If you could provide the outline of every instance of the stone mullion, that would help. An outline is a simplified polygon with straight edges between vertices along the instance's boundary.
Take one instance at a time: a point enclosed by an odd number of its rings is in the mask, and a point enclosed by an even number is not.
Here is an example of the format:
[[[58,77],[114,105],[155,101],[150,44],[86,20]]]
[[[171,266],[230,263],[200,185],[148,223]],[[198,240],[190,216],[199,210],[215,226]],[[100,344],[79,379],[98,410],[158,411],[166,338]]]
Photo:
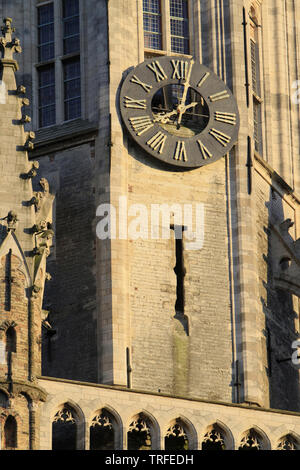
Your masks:
[[[244,55],[243,27],[242,29],[243,14],[242,7],[238,0],[230,0],[233,65],[233,75],[235,79],[233,90],[238,102],[240,113],[241,123],[239,141],[235,148],[235,160],[231,160],[232,170],[236,181],[235,194],[232,194],[233,201],[236,196],[236,209],[235,224],[232,228],[234,235],[233,239],[235,296],[235,303],[238,308],[236,315],[237,322],[236,335],[236,348],[241,374],[239,378],[241,383],[241,401],[263,404],[264,384],[261,341],[261,304],[259,307],[258,280],[256,258],[256,234],[254,221],[256,220],[255,211],[255,198],[248,194],[247,153],[248,148],[247,142],[251,117],[247,108],[245,96],[245,74],[244,67],[240,67],[241,59]],[[248,1],[245,5],[247,13],[249,6]]]

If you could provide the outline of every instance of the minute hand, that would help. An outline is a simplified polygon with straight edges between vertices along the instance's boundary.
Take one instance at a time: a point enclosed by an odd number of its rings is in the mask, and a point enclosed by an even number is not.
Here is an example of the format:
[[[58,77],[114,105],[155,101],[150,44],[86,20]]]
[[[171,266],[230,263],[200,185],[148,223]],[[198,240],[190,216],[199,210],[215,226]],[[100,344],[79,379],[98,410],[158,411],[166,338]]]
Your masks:
[[[193,64],[194,64],[194,60],[191,60],[190,65],[187,76],[186,80],[184,84],[184,88],[182,97],[180,101],[180,104],[183,105],[185,104],[187,95],[188,89],[190,85],[190,78],[192,70]]]

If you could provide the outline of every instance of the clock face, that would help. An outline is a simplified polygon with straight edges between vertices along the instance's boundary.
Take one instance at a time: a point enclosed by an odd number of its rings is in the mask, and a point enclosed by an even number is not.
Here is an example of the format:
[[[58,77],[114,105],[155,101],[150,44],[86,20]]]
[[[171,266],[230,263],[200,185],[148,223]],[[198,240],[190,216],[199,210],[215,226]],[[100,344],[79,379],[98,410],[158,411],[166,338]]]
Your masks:
[[[120,106],[123,122],[134,140],[147,152],[153,156],[169,164],[181,167],[192,168],[199,167],[216,161],[228,152],[236,142],[239,128],[239,115],[236,101],[229,89],[220,78],[205,66],[193,60],[177,56],[165,56],[146,60],[129,73],[123,82],[120,95]]]

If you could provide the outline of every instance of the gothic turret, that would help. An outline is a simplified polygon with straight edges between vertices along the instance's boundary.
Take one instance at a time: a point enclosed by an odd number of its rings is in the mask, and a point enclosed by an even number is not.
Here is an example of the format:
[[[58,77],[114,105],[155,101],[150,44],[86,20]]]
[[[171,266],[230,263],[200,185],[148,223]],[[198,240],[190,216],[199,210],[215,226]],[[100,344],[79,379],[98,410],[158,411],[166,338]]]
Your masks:
[[[6,447],[36,448],[35,438],[36,412],[40,401],[45,399],[45,395],[36,382],[36,377],[41,374],[41,329],[43,318],[42,306],[45,281],[47,277],[46,268],[46,259],[49,254],[53,233],[51,224],[53,196],[50,194],[47,179],[40,179],[41,191],[33,192],[32,179],[37,176],[38,163],[29,161],[27,151],[33,148],[34,132],[25,132],[23,125],[31,121],[24,111],[29,102],[25,95],[25,87],[16,85],[15,72],[19,69],[13,54],[21,52],[20,41],[12,36],[14,30],[11,26],[11,18],[5,18],[0,41],[1,54],[0,111],[0,277],[0,357],[1,435],[5,427],[10,426],[10,442]],[[23,432],[18,432],[21,425]]]

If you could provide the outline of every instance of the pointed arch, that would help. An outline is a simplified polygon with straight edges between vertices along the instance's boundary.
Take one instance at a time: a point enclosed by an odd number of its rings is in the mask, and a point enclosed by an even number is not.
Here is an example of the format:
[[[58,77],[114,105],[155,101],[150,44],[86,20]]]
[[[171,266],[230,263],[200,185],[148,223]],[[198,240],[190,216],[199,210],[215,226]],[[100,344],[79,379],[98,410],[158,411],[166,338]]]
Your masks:
[[[6,419],[4,425],[4,448],[7,449],[16,449],[18,445],[17,438],[17,432],[18,428],[16,419],[13,415],[9,414]]]
[[[300,450],[300,437],[296,434],[292,432],[288,432],[288,433],[279,438],[276,446],[276,450],[290,450],[288,451],[295,450]]]
[[[180,416],[170,422],[164,434],[164,442],[166,450],[192,450],[197,449],[197,434],[194,426],[186,417]]]
[[[89,423],[89,432],[90,450],[113,450],[122,449],[122,420],[117,412],[109,406],[105,405],[92,413]]]
[[[201,439],[201,446],[202,450],[234,450],[234,439],[232,434],[229,428],[223,423],[217,420],[215,422],[207,426],[205,430]]]
[[[78,450],[84,448],[85,424],[84,414],[79,406],[71,400],[69,400],[56,407],[57,408],[52,417],[52,450]]]
[[[270,441],[265,432],[260,429],[254,425],[244,432],[241,437],[238,444],[239,445],[238,450],[247,451],[267,450],[271,449]]]
[[[158,449],[159,447],[160,435],[159,426],[156,420],[152,414],[146,410],[142,410],[132,416],[128,422],[127,431],[127,450],[145,450]]]
[[[6,331],[6,352],[11,353],[16,353],[17,351],[17,338],[16,331],[14,327],[15,326],[9,326],[9,327]]]

